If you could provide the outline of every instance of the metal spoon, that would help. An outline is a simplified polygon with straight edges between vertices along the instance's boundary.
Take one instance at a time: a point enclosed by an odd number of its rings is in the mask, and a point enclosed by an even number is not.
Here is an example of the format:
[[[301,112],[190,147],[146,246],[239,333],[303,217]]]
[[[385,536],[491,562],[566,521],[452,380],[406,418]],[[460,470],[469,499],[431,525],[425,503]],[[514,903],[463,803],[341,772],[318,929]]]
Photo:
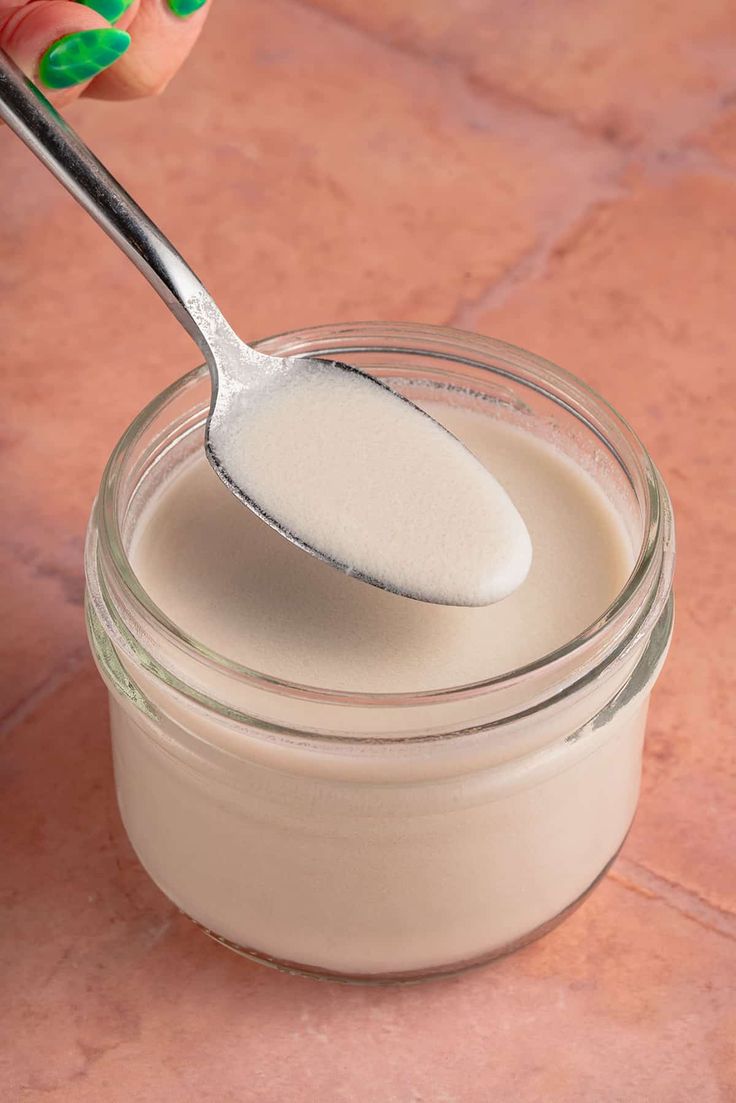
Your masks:
[[[331,503],[320,484],[319,471],[337,463],[326,438],[323,456],[310,448],[315,473],[309,510],[323,513],[317,529],[301,526],[299,516],[281,517],[268,502],[255,498],[245,479],[235,476],[225,443],[232,440],[233,420],[246,412],[261,395],[317,380],[321,386],[329,376],[334,384],[354,388],[360,377],[362,392],[348,395],[349,402],[378,398],[371,388],[380,388],[383,398],[389,397],[412,415],[411,434],[425,458],[426,482],[433,477],[440,483],[447,468],[458,467],[457,483],[464,486],[462,472],[478,463],[453,436],[417,407],[379,381],[353,367],[334,361],[267,356],[246,344],[235,334],[204,287],[170,242],[85,145],[82,140],[7,55],[0,51],[0,116],[138,267],[203,352],[212,377],[212,401],[206,428],[205,447],[210,463],[231,492],[277,531],[305,551],[362,580],[403,595],[441,604],[479,605],[500,599],[521,583],[529,567],[531,549],[524,524],[502,488],[486,472],[481,510],[485,508],[491,536],[487,563],[476,554],[477,580],[465,579],[458,558],[463,549],[462,533],[446,554],[447,571],[430,570],[414,579],[411,571],[384,566],[377,571],[366,558],[358,530],[338,556],[310,533],[329,531]],[[404,465],[399,452],[386,479],[385,447],[379,455],[380,442],[371,445],[367,438],[355,442],[365,450],[364,471],[374,458],[384,466],[384,494],[396,495],[396,511],[388,519],[386,539],[396,538],[396,524],[410,526],[418,521],[411,514],[415,488],[406,485]],[[436,530],[443,547],[451,525],[461,525],[467,518],[448,514],[447,524],[438,516]],[[372,532],[373,547],[380,549],[382,534]],[[365,514],[383,521],[388,510]],[[419,438],[416,419],[427,429]],[[350,487],[340,487],[343,504]],[[423,448],[430,432],[432,448]],[[440,507],[429,497],[430,509]],[[351,477],[362,469],[354,464]],[[363,492],[372,490],[359,480]]]

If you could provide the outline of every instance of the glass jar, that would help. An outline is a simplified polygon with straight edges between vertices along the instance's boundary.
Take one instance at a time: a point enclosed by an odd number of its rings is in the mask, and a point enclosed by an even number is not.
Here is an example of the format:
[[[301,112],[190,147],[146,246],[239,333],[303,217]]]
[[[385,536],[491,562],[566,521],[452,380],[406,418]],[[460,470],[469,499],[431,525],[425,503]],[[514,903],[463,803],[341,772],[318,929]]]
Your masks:
[[[151,877],[179,908],[215,938],[251,958],[289,970],[357,981],[411,980],[458,970],[503,955],[547,931],[579,903],[608,868],[627,834],[637,804],[644,730],[650,692],[664,658],[672,630],[673,531],[670,504],[663,482],[637,437],[611,407],[573,376],[514,346],[470,334],[426,326],[370,323],[316,328],[269,338],[258,346],[269,354],[322,356],[352,362],[410,397],[478,409],[545,438],[589,471],[617,510],[638,553],[627,584],[597,621],[566,645],[521,669],[475,684],[416,694],[356,694],[289,683],[237,665],[180,631],[147,597],[125,553],[145,504],[176,467],[201,446],[211,387],[206,369],[192,371],[161,394],[135,420],[112,453],[90,521],[86,555],[88,625],[92,649],[109,691],[116,785],[122,818],[133,846]]]

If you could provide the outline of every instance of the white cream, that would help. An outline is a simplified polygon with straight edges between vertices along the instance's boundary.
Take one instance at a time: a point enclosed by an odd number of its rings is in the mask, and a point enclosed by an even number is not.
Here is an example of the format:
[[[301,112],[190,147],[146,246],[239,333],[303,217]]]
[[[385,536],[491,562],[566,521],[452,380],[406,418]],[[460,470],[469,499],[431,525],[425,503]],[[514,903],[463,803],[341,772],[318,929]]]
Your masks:
[[[533,555],[527,528],[507,493],[483,465],[448,432],[409,403],[363,375],[312,361],[289,368],[288,383],[279,378],[235,394],[210,425],[210,443],[220,465],[256,508],[304,545],[352,573],[395,592],[449,605],[485,605],[503,599],[524,582]]]

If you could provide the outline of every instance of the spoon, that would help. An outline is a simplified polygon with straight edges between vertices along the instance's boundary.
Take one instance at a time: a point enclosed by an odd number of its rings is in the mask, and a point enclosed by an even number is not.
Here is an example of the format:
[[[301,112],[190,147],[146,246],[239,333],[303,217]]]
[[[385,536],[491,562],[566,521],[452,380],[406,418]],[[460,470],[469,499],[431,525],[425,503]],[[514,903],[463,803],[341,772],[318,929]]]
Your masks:
[[[0,116],[136,265],[203,352],[212,378],[212,400],[205,431],[205,453],[218,476],[240,501],[298,547],[363,581],[404,596],[449,605],[485,605],[504,597],[522,583],[531,563],[531,544],[524,522],[503,488],[459,441],[423,411],[378,380],[352,366],[331,360],[269,356],[244,343],[233,331],[205,288],[170,242],[10,58],[0,50]]]

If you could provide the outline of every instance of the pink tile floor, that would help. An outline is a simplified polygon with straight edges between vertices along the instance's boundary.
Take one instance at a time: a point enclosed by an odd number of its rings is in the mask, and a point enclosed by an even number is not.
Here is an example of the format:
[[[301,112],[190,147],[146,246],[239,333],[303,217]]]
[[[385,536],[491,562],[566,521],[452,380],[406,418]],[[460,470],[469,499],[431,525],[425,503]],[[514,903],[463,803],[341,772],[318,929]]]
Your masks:
[[[70,110],[72,120],[186,252],[242,333],[255,337],[305,324],[370,317],[454,324],[523,344],[572,370],[605,393],[640,431],[669,484],[678,519],[678,620],[672,652],[653,701],[640,813],[620,859],[585,906],[549,937],[487,970],[413,989],[357,990],[283,976],[246,963],[205,939],[147,880],[123,836],[114,801],[103,692],[86,649],[82,614],[81,546],[87,513],[109,450],[126,423],[155,392],[197,362],[197,352],[137,274],[7,132],[0,133],[3,176],[0,228],[0,330],[2,337],[0,588],[3,619],[1,666],[0,1099],[13,1103],[589,1103],[728,1103],[736,1098],[736,622],[736,471],[736,8],[731,0],[583,1],[219,0],[191,63],[160,100],[119,106],[87,102]]]

